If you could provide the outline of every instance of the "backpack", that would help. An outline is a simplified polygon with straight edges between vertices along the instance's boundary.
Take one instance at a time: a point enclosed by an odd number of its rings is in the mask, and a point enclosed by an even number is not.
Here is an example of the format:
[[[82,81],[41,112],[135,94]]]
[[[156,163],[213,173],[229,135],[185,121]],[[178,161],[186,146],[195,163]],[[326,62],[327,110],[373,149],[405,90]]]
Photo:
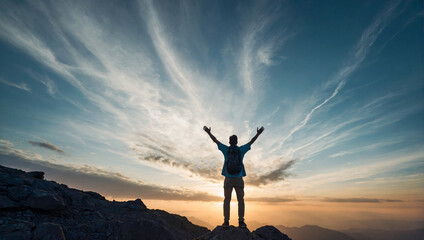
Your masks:
[[[227,154],[227,163],[226,168],[227,166],[227,172],[232,175],[235,175],[241,172],[242,168],[242,162],[241,153],[240,149],[236,146],[230,146],[228,151]]]

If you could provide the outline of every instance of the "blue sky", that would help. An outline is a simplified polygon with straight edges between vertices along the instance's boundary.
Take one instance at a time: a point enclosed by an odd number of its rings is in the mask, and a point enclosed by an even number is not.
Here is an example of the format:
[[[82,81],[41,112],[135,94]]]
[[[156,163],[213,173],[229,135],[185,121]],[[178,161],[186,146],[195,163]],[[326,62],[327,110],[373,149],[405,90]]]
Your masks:
[[[253,199],[271,202],[305,198],[327,199],[331,197],[356,202],[355,198],[412,201],[423,199],[423,116],[423,1],[125,1],[42,1],[1,1],[0,6],[0,136],[1,164],[27,169],[44,169],[48,176],[78,187],[93,188],[112,198],[141,196],[152,199],[182,199],[216,201],[221,194],[222,177],[220,173],[223,157],[202,129],[203,125],[211,126],[213,134],[222,142],[227,143],[229,135],[238,134],[240,143],[248,142],[254,135],[257,127],[264,126],[265,130],[246,156],[247,184]],[[106,180],[122,185],[122,191],[113,191],[98,183]],[[89,180],[83,181],[77,177],[83,175]]]

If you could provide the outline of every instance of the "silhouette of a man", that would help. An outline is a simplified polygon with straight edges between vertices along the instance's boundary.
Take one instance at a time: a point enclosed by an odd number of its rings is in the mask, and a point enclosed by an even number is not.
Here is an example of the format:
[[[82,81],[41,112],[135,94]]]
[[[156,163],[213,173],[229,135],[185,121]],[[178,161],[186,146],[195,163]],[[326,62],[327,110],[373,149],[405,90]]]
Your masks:
[[[238,142],[236,134],[229,137],[230,148],[218,141],[215,136],[213,136],[211,132],[211,128],[204,126],[203,129],[218,146],[218,148],[223,154],[225,159],[223,167],[221,174],[225,176],[224,185],[224,205],[223,203],[224,220],[223,227],[229,227],[230,211],[230,205],[232,190],[234,188],[236,192],[238,202],[238,206],[239,226],[245,228],[247,227],[244,221],[245,206],[244,201],[244,184],[243,177],[247,175],[243,163],[243,158],[247,151],[249,151],[252,145],[263,131],[265,127],[257,128],[257,132],[255,136],[251,140],[251,141],[244,145],[239,147],[237,145]],[[238,153],[241,163],[241,171],[234,173],[233,169],[229,170],[227,166],[228,164],[229,158],[232,158],[229,153],[230,150],[232,153],[235,148],[239,149]],[[232,171],[232,174],[228,173]]]

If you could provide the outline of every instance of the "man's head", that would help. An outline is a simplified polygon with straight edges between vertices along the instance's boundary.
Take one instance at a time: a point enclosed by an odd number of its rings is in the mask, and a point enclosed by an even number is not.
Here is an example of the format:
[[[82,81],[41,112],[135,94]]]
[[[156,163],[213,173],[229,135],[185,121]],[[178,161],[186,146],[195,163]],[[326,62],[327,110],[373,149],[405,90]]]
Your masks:
[[[237,136],[235,135],[233,135],[229,137],[229,141],[230,145],[233,145],[231,146],[236,145],[237,145],[238,141]]]

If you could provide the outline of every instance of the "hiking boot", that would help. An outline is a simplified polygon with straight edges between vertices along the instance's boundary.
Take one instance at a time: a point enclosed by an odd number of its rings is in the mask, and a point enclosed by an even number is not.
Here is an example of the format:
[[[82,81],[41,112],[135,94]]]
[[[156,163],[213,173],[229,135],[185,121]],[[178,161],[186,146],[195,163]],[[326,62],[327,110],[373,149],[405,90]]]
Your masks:
[[[247,228],[247,226],[245,222],[243,221],[239,221],[239,228]]]
[[[225,220],[223,224],[221,226],[225,228],[228,228],[229,226],[229,221],[227,220]]]

